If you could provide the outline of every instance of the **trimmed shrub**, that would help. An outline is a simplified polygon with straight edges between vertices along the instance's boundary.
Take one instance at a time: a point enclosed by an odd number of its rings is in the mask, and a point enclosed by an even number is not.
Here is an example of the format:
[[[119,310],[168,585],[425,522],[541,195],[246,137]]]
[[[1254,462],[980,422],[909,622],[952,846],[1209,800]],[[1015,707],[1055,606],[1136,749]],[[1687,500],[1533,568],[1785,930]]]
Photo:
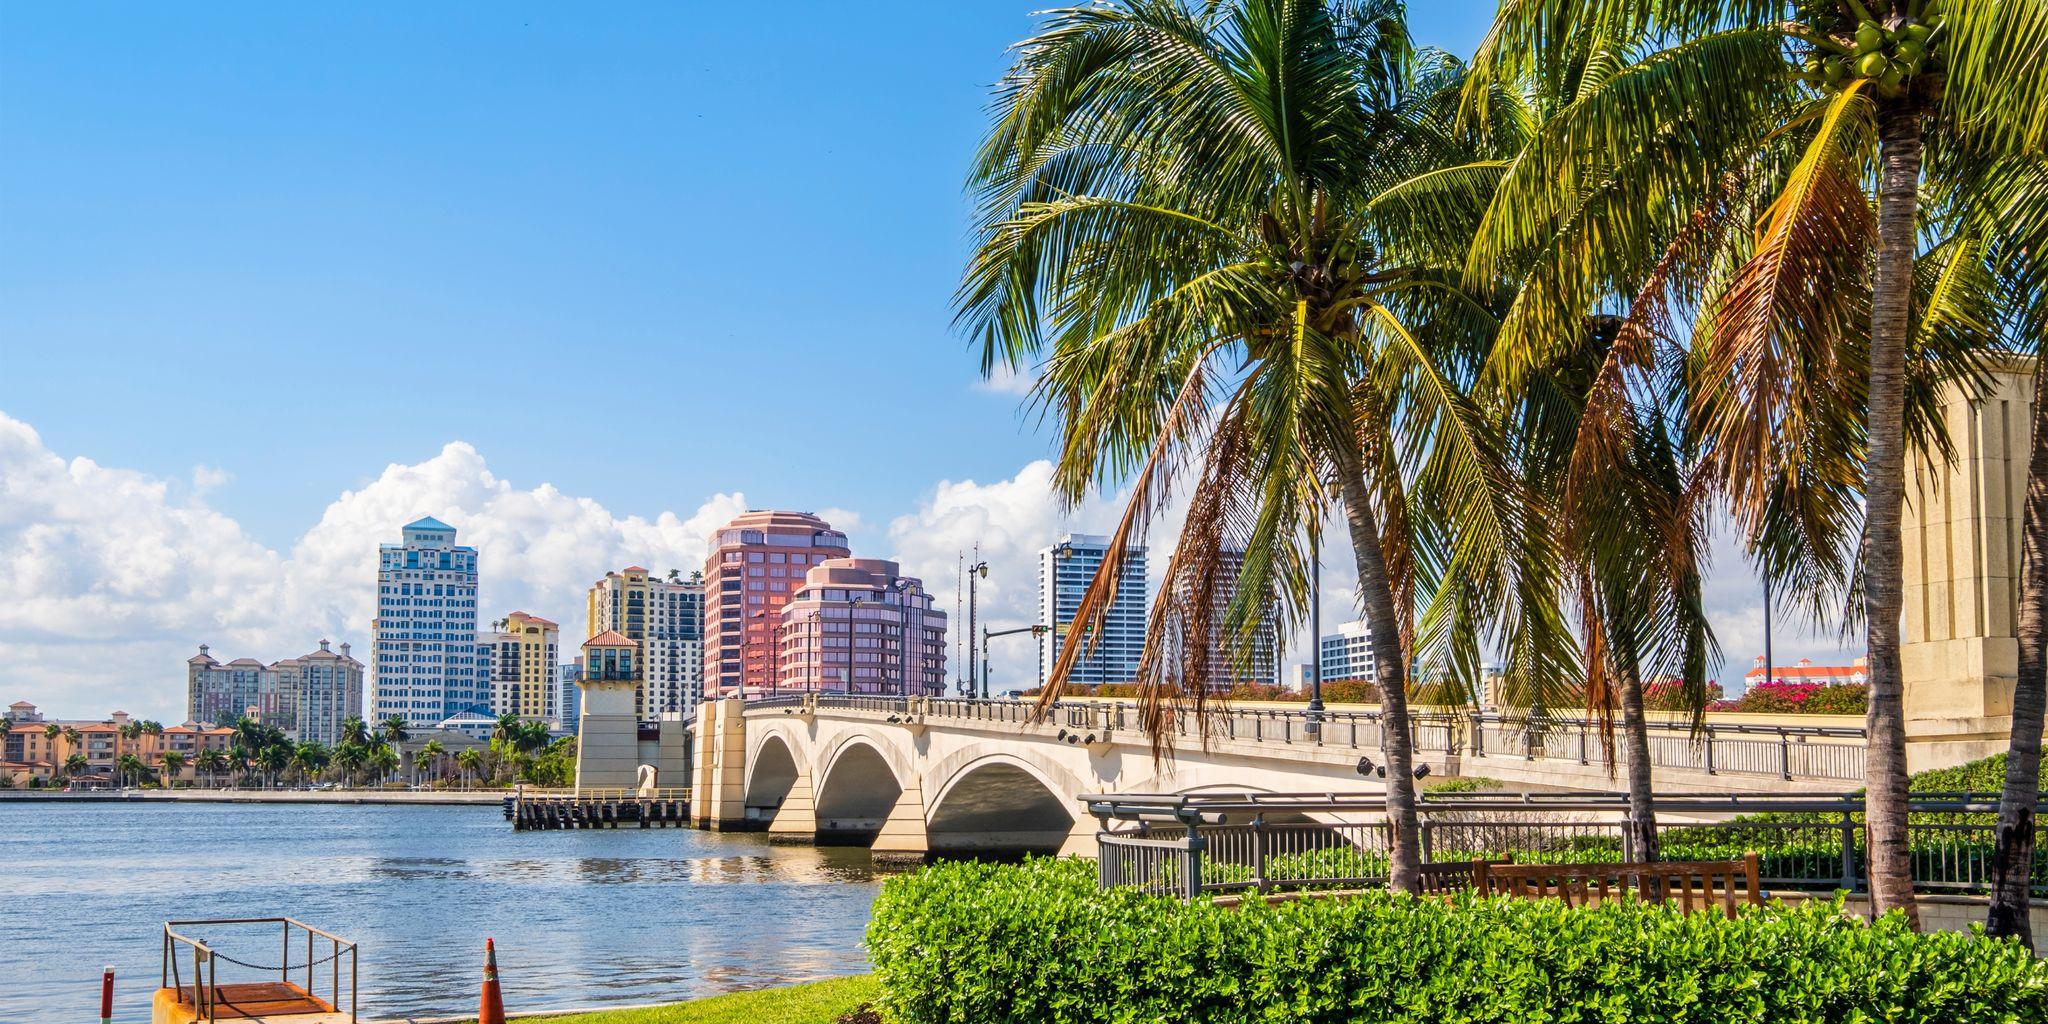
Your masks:
[[[1746,909],[1734,920],[1626,900],[1574,911],[1555,901],[1464,896],[1448,901],[1382,893],[1226,908],[1096,888],[1092,864],[1074,860],[1034,860],[1021,865],[940,864],[886,882],[866,937],[890,1017],[905,1024],[1212,1022],[1415,1024],[1479,1024],[1483,1022],[1875,1022],[1964,1024],[2048,1021],[2048,967],[2019,946],[1956,933],[1913,934],[1896,916],[1870,924],[1844,917],[1836,903]]]

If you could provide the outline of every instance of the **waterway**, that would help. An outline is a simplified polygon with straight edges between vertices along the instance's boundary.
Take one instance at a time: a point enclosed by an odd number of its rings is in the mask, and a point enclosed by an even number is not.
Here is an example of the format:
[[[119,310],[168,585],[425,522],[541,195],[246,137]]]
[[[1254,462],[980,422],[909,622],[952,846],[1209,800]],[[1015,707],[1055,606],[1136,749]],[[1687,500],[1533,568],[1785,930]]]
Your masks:
[[[514,832],[496,807],[157,803],[120,805],[10,801],[0,809],[0,1023],[94,1019],[102,966],[117,970],[116,1021],[145,1022],[159,976],[162,923],[168,919],[291,916],[360,943],[360,1005],[365,1019],[474,1012],[485,936],[495,938],[508,1011],[669,1001],[856,973],[867,967],[860,940],[882,877],[865,850],[770,846],[763,837],[675,829]],[[274,966],[280,955],[280,933],[267,927],[244,934],[225,928],[206,932],[228,956]],[[236,967],[233,981],[263,977]],[[316,971],[323,995],[329,968]]]

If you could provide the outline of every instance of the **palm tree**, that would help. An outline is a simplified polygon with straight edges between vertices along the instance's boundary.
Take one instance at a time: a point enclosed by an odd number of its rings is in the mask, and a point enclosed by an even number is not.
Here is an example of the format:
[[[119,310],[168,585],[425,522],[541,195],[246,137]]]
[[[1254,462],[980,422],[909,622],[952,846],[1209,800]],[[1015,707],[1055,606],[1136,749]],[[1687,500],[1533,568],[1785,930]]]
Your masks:
[[[330,753],[323,745],[313,742],[304,742],[296,745],[291,751],[291,763],[294,777],[302,782],[308,779],[316,778],[326,767],[330,759]]]
[[[1748,57],[1804,77],[1807,86],[1742,173],[1771,191],[1748,257],[1732,268],[1700,325],[1695,371],[1721,388],[1694,392],[1692,411],[1707,461],[1768,573],[1807,572],[1808,592],[1849,597],[1865,628],[1870,666],[1868,828],[1871,895],[1877,910],[1899,909],[1917,924],[1907,847],[1904,713],[1899,658],[1902,580],[1900,523],[1908,440],[1914,438],[1912,384],[1930,368],[1912,358],[1916,327],[1933,319],[1931,307],[1915,320],[1916,266],[1929,217],[1955,210],[1922,207],[1922,193],[1956,200],[1954,189],[1990,164],[2038,153],[2045,127],[2037,116],[2048,89],[2014,70],[2018,56],[2048,46],[2048,18],[2034,0],[1865,0],[1757,2],[1678,0],[1576,0],[1505,3],[1481,53],[1480,64],[1529,67],[1557,74],[1622,24],[1653,40],[1690,40],[1727,32],[1775,39]],[[1856,474],[1808,477],[1815,447],[1848,459]],[[1859,553],[1836,559],[1834,538],[1860,536]],[[1626,127],[1642,135],[1659,129],[1648,122]]]
[[[399,766],[399,758],[396,752],[389,746],[380,747],[369,755],[368,764],[379,773],[380,778],[389,779]]]
[[[361,717],[351,716],[344,720],[341,731],[341,741],[345,744],[353,744],[360,747],[369,745],[369,733],[366,723]]]
[[[187,760],[186,755],[180,751],[168,750],[162,753],[160,759],[162,766],[162,772],[165,788],[175,788],[176,777],[185,767]]]
[[[382,730],[384,738],[394,744],[402,743],[410,737],[406,719],[402,716],[394,714],[387,717],[382,724]]]
[[[147,778],[150,770],[140,757],[132,753],[123,753],[116,758],[116,767],[123,786],[140,786]]]
[[[1762,128],[1791,96],[1776,58],[1776,33],[1719,33],[1658,51],[1616,26],[1565,60],[1500,76],[1499,61],[1468,77],[1465,116],[1484,129],[1489,151],[1462,167],[1429,170],[1378,198],[1376,205],[1411,222],[1410,235],[1440,239],[1471,291],[1495,296],[1503,318],[1475,390],[1517,441],[1517,471],[1559,547],[1577,627],[1583,676],[1567,699],[1583,700],[1600,722],[1607,763],[1616,764],[1611,719],[1619,709],[1630,802],[1627,825],[1635,857],[1654,861],[1659,853],[1643,691],[1646,678],[1676,677],[1699,726],[1715,647],[1699,602],[1705,550],[1703,490],[1681,424],[1686,353],[1665,329],[1671,307],[1689,302],[1688,275],[1722,246],[1730,200],[1727,166],[1762,144]],[[1548,706],[1561,697],[1559,680],[1516,679],[1502,691],[1508,705]],[[1655,131],[1615,130],[1641,122]]]
[[[423,761],[432,774],[438,777],[442,774],[440,770],[442,760],[446,754],[446,747],[439,738],[427,740],[415,756],[415,768]]]
[[[1399,4],[1240,0],[1192,9],[1169,0],[1135,0],[1054,12],[998,89],[994,126],[972,177],[981,198],[980,240],[959,295],[960,318],[982,347],[984,372],[1037,366],[1036,401],[1063,426],[1057,489],[1072,504],[1099,484],[1134,477],[1131,500],[1040,699],[1046,707],[1100,631],[1128,549],[1182,476],[1193,475],[1190,503],[1140,665],[1141,720],[1161,754],[1178,711],[1206,715],[1213,610],[1225,584],[1219,549],[1246,551],[1221,632],[1235,662],[1249,657],[1260,619],[1277,603],[1285,620],[1308,602],[1308,559],[1331,505],[1343,509],[1383,694],[1392,888],[1415,890],[1420,864],[1407,688],[1411,659],[1427,677],[1477,681],[1481,634],[1496,631],[1518,677],[1569,676],[1574,652],[1554,606],[1554,553],[1543,530],[1524,528],[1526,509],[1491,426],[1463,389],[1493,327],[1485,311],[1430,268],[1425,247],[1374,204],[1387,189],[1421,171],[1470,159],[1441,98],[1455,78],[1413,54]]]
[[[341,783],[345,786],[355,785],[359,780],[358,774],[367,762],[367,751],[365,747],[357,743],[345,741],[332,753],[331,762],[341,773]]]
[[[83,774],[90,765],[85,753],[73,751],[63,762],[64,773],[67,778]]]
[[[195,774],[207,776],[209,783],[217,784],[218,774],[224,766],[226,758],[218,749],[207,748],[199,750],[194,758]]]
[[[463,773],[465,786],[471,781],[480,779],[479,773],[482,767],[484,758],[481,752],[473,748],[464,750],[456,755],[456,762]]]

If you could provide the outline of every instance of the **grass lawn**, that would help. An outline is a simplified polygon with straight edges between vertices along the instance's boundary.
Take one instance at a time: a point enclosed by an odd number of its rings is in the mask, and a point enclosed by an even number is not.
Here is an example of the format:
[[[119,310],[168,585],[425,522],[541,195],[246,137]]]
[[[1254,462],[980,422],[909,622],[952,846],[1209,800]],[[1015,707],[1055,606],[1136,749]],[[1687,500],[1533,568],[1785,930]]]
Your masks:
[[[838,1017],[879,996],[879,984],[873,975],[860,975],[812,983],[752,992],[736,993],[659,1007],[520,1019],[518,1024],[546,1022],[553,1024],[832,1024]]]

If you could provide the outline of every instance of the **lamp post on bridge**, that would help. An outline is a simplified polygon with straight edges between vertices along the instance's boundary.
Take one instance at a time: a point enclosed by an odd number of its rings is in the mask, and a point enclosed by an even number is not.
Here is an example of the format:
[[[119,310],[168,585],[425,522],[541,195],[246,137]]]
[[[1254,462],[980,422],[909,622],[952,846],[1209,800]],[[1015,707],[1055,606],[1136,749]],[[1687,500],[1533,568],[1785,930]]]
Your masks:
[[[1319,738],[1325,710],[1322,694],[1322,683],[1320,667],[1320,557],[1319,532],[1311,535],[1311,556],[1312,562],[1311,585],[1311,660],[1309,666],[1310,697],[1306,708],[1305,731],[1310,738]]]

